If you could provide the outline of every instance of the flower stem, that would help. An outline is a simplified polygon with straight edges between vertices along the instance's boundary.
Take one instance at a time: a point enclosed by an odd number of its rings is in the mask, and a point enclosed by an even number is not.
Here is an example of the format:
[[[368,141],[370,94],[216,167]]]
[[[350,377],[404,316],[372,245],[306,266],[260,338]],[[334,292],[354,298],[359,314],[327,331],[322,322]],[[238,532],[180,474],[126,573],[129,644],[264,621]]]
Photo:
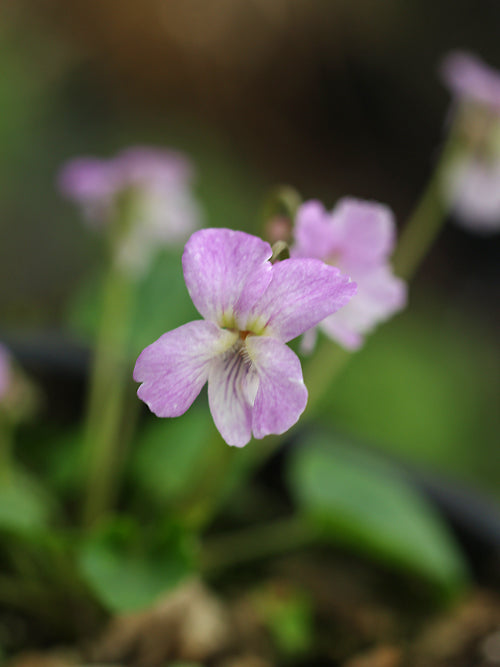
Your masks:
[[[112,504],[117,488],[121,440],[121,430],[126,396],[131,374],[126,351],[130,316],[132,308],[134,284],[119,267],[112,264],[104,288],[103,305],[100,326],[97,337],[90,383],[87,419],[84,440],[84,463],[86,475],[86,485],[83,512],[83,521],[88,526],[107,511]]]
[[[203,546],[202,563],[202,569],[206,572],[211,572],[223,569],[229,566],[263,558],[295,550],[314,543],[317,539],[317,534],[311,526],[300,517],[293,516],[277,520],[270,523],[252,526],[217,537],[208,538]]]
[[[412,277],[437,237],[445,221],[448,208],[447,204],[442,195],[442,182],[444,173],[460,148],[460,139],[456,125],[450,128],[446,142],[442,150],[441,155],[430,180],[419,202],[403,230],[393,257],[393,265],[395,273],[406,280]]]

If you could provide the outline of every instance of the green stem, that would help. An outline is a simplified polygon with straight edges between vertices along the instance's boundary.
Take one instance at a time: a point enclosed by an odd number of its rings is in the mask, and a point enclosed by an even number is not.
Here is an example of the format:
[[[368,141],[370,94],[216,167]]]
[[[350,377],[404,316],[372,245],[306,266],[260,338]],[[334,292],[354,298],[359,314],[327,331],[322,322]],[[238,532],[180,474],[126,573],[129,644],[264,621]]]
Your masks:
[[[84,443],[84,463],[86,471],[86,492],[84,500],[84,524],[89,525],[107,511],[113,502],[118,481],[117,462],[120,457],[120,438],[126,393],[130,378],[130,369],[126,354],[127,336],[133,299],[133,283],[119,267],[112,265],[105,285],[101,321],[98,333],[91,377],[87,418]]]
[[[13,425],[10,419],[4,414],[0,414],[0,478],[4,480],[8,478],[11,472],[12,466],[13,438]]]
[[[268,523],[249,527],[220,536],[207,539],[204,545],[202,559],[202,570],[211,572],[223,569],[228,566],[268,557],[298,549],[311,544],[317,540],[317,535],[313,528],[300,517],[294,516]]]
[[[457,127],[451,127],[447,140],[432,176],[418,204],[403,230],[393,257],[393,265],[395,273],[405,279],[411,278],[419,266],[438,235],[446,219],[448,207],[442,195],[442,186],[443,174],[457,153],[460,148],[460,140]]]

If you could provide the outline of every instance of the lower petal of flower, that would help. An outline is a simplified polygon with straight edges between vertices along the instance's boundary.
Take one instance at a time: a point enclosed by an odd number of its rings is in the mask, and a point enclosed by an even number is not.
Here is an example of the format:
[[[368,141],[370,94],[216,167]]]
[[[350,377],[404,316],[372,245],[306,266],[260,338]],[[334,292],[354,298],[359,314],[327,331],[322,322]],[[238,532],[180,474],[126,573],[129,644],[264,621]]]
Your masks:
[[[176,417],[186,412],[200,392],[208,377],[209,368],[212,358],[222,353],[233,345],[237,336],[233,332],[222,330],[211,322],[203,321],[193,321],[166,333],[153,343],[143,350],[136,363],[134,371],[134,380],[142,383],[137,392],[139,396],[158,417]]]
[[[270,337],[249,336],[246,341],[247,350],[259,379],[259,383],[253,406],[252,417],[252,428],[255,438],[261,438],[270,434],[279,434],[283,433],[296,423],[306,406],[308,394],[303,381],[302,371],[299,359],[292,350],[280,341]]]
[[[210,366],[208,381],[208,395],[210,410],[216,426],[228,445],[241,447],[248,443],[251,438],[252,414],[252,404],[255,397],[257,377],[246,352],[245,345],[238,341],[231,350],[213,360]]]

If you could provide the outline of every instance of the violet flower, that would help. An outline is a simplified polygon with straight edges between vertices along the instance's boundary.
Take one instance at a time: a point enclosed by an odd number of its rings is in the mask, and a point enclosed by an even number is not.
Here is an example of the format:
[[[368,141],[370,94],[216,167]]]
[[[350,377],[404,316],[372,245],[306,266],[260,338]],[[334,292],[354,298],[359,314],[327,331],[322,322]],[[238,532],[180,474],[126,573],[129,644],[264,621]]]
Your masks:
[[[272,250],[269,244],[254,236],[227,229],[205,229],[194,233],[186,245],[182,260],[186,285],[194,304],[204,319],[191,322],[165,334],[143,351],[136,362],[133,379],[142,383],[137,394],[159,417],[176,417],[187,411],[207,381],[209,406],[216,426],[228,445],[243,447],[253,435],[257,438],[285,432],[296,422],[306,406],[307,394],[299,359],[286,344],[346,304],[356,291],[356,285],[338,270],[315,259],[289,259],[271,265]]]
[[[388,259],[394,247],[396,228],[391,210],[382,204],[349,198],[342,198],[332,212],[327,212],[319,201],[308,201],[299,208],[295,225],[295,244],[292,248],[292,257],[313,257],[335,266],[356,281],[358,288],[357,295],[337,313],[331,314],[318,325],[323,332],[347,349],[357,349],[362,345],[364,335],[371,331],[377,324],[387,319],[406,304],[406,284],[393,275]],[[303,343],[304,349],[311,349],[315,341],[315,330],[306,333]]]
[[[78,158],[66,164],[59,174],[59,188],[64,195],[81,206],[88,222],[97,227],[111,227],[120,214],[119,207],[123,195],[130,195],[126,224],[119,220],[121,227],[116,249],[116,256],[119,263],[132,271],[141,272],[146,268],[153,250],[159,244],[177,244],[185,241],[189,234],[201,224],[201,213],[191,191],[192,169],[186,158],[178,152],[142,147],[134,147],[121,152],[115,158],[104,160],[93,158]]]
[[[441,74],[445,84],[458,99],[481,105],[500,115],[500,72],[490,67],[475,55],[462,51],[455,51],[448,54],[444,59],[441,66]]]
[[[444,171],[442,181],[443,196],[453,211],[456,220],[464,227],[479,232],[491,232],[500,228],[500,72],[491,68],[474,55],[463,52],[453,52],[444,59],[441,70],[443,80],[454,96],[458,114],[459,128],[464,144]]]

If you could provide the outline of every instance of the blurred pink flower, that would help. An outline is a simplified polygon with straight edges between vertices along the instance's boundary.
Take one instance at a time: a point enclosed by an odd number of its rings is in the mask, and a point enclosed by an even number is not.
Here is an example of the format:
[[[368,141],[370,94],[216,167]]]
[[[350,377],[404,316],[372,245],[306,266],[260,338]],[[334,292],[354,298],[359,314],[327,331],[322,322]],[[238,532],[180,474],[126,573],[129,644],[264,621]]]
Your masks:
[[[458,121],[464,142],[462,147],[444,171],[442,179],[442,193],[454,215],[456,221],[464,227],[475,231],[487,233],[500,229],[500,72],[491,68],[474,55],[464,52],[453,52],[444,59],[441,69],[443,79],[455,98],[460,103]]]
[[[453,94],[462,99],[466,99],[489,108],[500,115],[500,72],[490,67],[478,57],[465,51],[455,51],[447,55],[441,64],[441,72],[443,80]]]
[[[444,175],[442,188],[444,196],[451,206],[456,220],[464,227],[477,232],[489,233],[497,231],[500,227],[500,157],[494,163],[486,163],[479,159],[475,159],[471,156],[464,156],[461,160],[457,160],[449,166]]]
[[[201,225],[202,214],[191,191],[192,171],[191,165],[182,154],[172,151],[143,147],[135,147],[123,151],[114,158],[106,160],[81,157],[68,162],[60,172],[58,182],[62,194],[80,205],[88,221],[95,226],[112,226],[118,213],[120,198],[127,193],[132,194],[131,207],[116,250],[118,261],[127,268],[140,271],[147,266],[151,253],[158,243],[173,244],[183,242],[195,228]]]
[[[319,201],[309,201],[303,204],[298,211],[295,226],[295,244],[292,248],[292,257],[315,257],[337,267],[358,284],[357,295],[338,312],[327,317],[318,325],[326,334],[348,349],[357,349],[362,345],[364,335],[368,333],[379,323],[387,319],[406,305],[406,284],[393,275],[388,259],[394,247],[396,228],[391,210],[382,204],[350,198],[341,199],[332,212],[327,212]],[[303,342],[306,350],[312,348],[315,341],[315,330],[307,332]]]
[[[204,319],[190,322],[165,334],[142,351],[134,370],[134,379],[142,383],[137,394],[159,417],[176,417],[187,411],[207,381],[209,405],[216,427],[229,445],[241,447],[253,436],[257,438],[285,432],[297,421],[306,406],[308,393],[304,383],[299,359],[286,344],[346,304],[356,291],[356,285],[338,270],[315,259],[287,259],[271,265],[272,247],[255,236],[227,229],[205,229],[194,233],[186,245],[183,256],[183,268],[186,285],[194,304]]]

